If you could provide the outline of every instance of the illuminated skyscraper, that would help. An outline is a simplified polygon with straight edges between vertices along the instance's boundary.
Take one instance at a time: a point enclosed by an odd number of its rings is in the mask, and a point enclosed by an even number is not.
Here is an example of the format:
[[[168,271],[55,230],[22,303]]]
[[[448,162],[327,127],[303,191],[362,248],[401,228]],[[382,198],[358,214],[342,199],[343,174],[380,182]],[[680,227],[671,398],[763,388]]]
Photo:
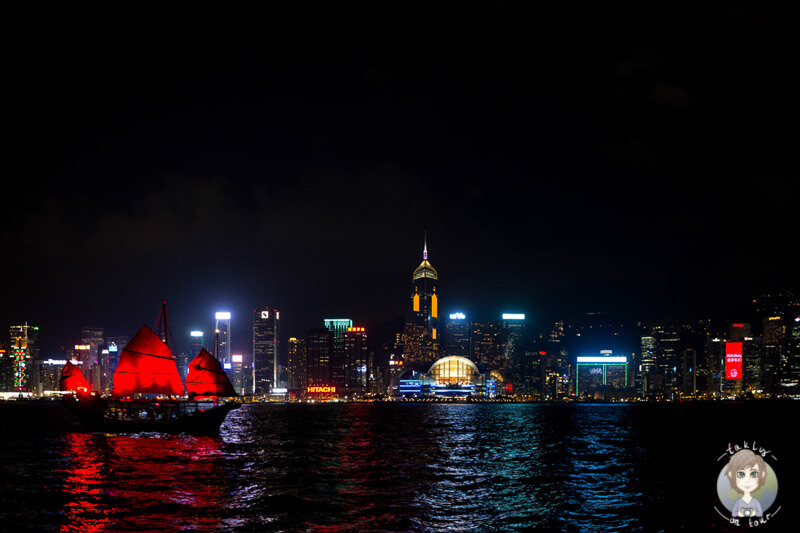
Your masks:
[[[256,394],[268,394],[272,388],[277,388],[278,368],[279,332],[280,315],[278,310],[265,305],[265,308],[253,310],[253,356],[254,388]]]
[[[204,335],[203,331],[194,330],[190,332],[190,346],[189,353],[192,358],[196,356],[205,345]]]
[[[242,354],[231,354],[231,372],[233,376],[232,383],[237,393],[242,394],[250,394],[250,391],[244,391],[244,358]]]
[[[636,379],[637,393],[644,397],[647,397],[657,392],[663,392],[663,375],[658,375],[658,368],[656,362],[656,337],[649,335],[641,337],[640,364],[636,374]]]
[[[411,304],[411,313],[404,330],[405,356],[406,363],[431,363],[437,359],[439,350],[439,324],[438,311],[439,305],[437,289],[438,283],[438,274],[428,260],[427,242],[425,240],[423,252],[423,259],[419,266],[414,270],[412,277]]]
[[[788,355],[785,366],[782,370],[783,377],[782,384],[793,390],[800,385],[800,306],[796,306],[793,310],[789,324],[787,340],[788,346]]]
[[[332,333],[326,328],[317,328],[310,331],[307,337],[306,345],[307,363],[307,381],[306,386],[332,386],[330,367],[332,348]],[[300,393],[305,395],[305,388],[302,388]]]
[[[366,392],[368,371],[367,364],[368,353],[367,336],[365,327],[348,327],[344,334],[344,381],[345,389],[348,393],[355,394],[362,394]]]
[[[342,390],[346,390],[345,365],[346,367],[345,344],[345,333],[353,324],[351,319],[324,319],[325,326],[331,333],[331,354],[329,364],[329,368],[331,384]]]
[[[463,313],[451,313],[448,320],[445,325],[445,355],[453,355],[465,357],[470,357],[470,323]]]
[[[659,371],[664,377],[664,382],[665,392],[674,392],[678,384],[678,367],[681,363],[680,352],[681,354],[681,332],[679,327],[674,324],[664,324],[654,328],[656,339],[656,363]]]
[[[471,360],[476,363],[486,363],[492,365],[496,365],[503,360],[503,325],[499,322],[472,322],[471,327]]]
[[[29,326],[27,322],[23,325],[10,327],[9,344],[5,354],[4,369],[4,382],[1,387],[8,392],[33,392],[32,372],[33,368],[32,362],[39,358],[38,327]]]
[[[523,346],[525,339],[526,316],[522,313],[502,313],[503,329],[503,345],[502,360],[499,364],[500,368],[512,369],[516,372],[520,372],[523,353]]]
[[[215,355],[222,365],[230,369],[231,359],[231,312],[218,312],[215,314],[216,324],[215,329],[218,336],[218,340],[215,347]]]
[[[105,385],[103,377],[108,375],[108,358],[103,358],[99,348],[105,344],[103,328],[95,327],[83,327],[81,333],[81,344],[88,347],[85,353],[88,357],[83,366],[82,371],[94,390],[105,390]]]
[[[288,388],[291,390],[297,390],[302,394],[308,382],[308,373],[306,347],[306,339],[292,337],[288,339]]]

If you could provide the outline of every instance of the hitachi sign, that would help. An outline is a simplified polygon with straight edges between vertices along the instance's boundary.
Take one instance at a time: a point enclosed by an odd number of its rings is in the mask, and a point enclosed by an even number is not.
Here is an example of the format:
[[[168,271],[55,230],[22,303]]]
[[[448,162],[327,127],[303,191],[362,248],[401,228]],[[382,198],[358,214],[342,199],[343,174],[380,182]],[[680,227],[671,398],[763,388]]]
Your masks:
[[[336,393],[336,386],[307,386],[307,393]]]

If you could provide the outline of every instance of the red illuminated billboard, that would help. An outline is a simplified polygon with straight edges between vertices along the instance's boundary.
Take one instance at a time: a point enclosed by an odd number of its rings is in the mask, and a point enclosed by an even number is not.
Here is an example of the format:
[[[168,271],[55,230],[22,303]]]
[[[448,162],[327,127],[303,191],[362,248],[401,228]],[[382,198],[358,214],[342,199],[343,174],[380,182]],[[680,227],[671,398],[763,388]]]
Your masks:
[[[742,379],[742,342],[728,342],[726,345],[726,379]]]

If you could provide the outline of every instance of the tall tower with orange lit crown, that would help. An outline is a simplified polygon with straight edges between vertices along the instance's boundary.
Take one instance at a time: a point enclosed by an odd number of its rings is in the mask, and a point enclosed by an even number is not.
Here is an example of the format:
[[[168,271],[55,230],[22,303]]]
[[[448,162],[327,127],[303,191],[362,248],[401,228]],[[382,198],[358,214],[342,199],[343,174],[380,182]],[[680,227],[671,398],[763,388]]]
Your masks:
[[[427,240],[425,237],[423,252],[423,259],[419,266],[414,270],[412,277],[411,304],[411,314],[404,331],[405,343],[405,359],[407,364],[416,362],[431,363],[437,359],[440,333],[439,321],[438,282],[438,273],[428,260]]]

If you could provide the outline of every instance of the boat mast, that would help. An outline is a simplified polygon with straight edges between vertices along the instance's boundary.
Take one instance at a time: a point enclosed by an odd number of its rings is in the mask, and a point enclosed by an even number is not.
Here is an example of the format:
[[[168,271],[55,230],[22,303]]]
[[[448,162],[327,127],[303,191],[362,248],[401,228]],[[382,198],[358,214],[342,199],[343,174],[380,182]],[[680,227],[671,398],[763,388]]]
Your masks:
[[[163,318],[164,336],[164,341],[169,347],[168,336],[168,331],[169,331],[168,327],[167,318],[166,306],[166,302],[164,299],[162,302],[162,314]]]

